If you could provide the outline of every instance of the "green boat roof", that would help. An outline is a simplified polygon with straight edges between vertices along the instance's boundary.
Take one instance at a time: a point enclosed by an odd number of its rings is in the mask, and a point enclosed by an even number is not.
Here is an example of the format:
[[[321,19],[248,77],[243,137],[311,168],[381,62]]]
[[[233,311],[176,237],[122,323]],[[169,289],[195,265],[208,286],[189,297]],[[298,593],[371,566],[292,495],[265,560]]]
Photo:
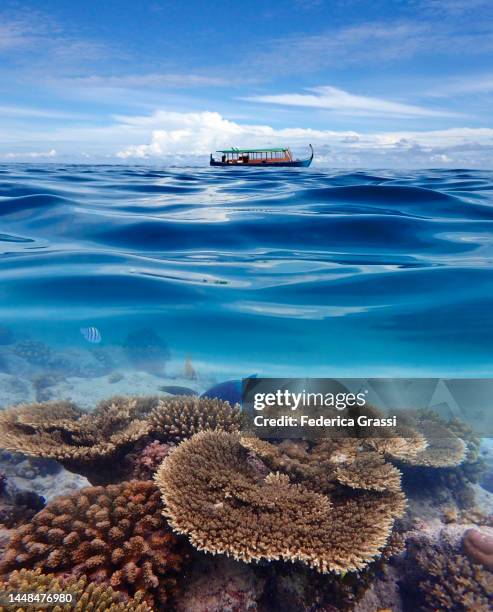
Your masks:
[[[266,152],[284,152],[288,150],[288,147],[281,147],[279,148],[275,148],[253,149],[245,149],[233,148],[225,150],[219,150],[215,152],[222,153],[243,153]]]

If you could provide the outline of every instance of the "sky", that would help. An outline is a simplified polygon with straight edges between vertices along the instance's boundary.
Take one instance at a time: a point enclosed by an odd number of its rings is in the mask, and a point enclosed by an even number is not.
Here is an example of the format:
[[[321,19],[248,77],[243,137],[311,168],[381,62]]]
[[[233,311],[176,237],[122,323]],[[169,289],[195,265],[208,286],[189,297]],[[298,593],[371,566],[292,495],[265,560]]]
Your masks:
[[[308,143],[314,144],[316,164],[334,167],[416,168],[443,167],[492,168],[493,155],[493,4],[492,0],[285,0],[281,2],[216,0],[169,1],[165,0],[87,0],[78,3],[61,0],[2,1],[0,5],[0,162],[170,164],[205,164],[209,152],[228,147],[290,146],[300,156],[308,155]]]

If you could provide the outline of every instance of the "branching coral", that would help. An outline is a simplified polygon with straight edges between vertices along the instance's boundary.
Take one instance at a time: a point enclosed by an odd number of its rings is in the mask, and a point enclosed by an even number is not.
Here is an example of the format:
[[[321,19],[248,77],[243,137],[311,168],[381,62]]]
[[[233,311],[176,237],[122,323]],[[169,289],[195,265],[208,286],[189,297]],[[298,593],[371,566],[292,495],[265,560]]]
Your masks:
[[[152,479],[154,474],[164,459],[176,445],[172,443],[162,443],[155,440],[148,443],[144,448],[136,450],[125,457],[125,461],[129,467],[129,471],[133,479],[144,480]]]
[[[8,580],[0,585],[0,593],[4,601],[8,594],[26,593],[39,594],[47,593],[70,594],[74,598],[70,608],[73,612],[86,612],[90,611],[99,612],[153,612],[150,606],[143,601],[143,592],[138,592],[134,598],[125,597],[120,593],[105,585],[99,585],[88,581],[87,577],[76,578],[72,577],[57,577],[51,574],[43,574],[40,570],[32,571],[23,569],[11,573]],[[67,609],[67,604],[50,605],[51,612],[61,612]],[[16,606],[16,612],[32,612],[34,605],[23,607]],[[12,606],[5,607],[0,605],[0,612],[6,612],[12,609]]]
[[[430,543],[420,543],[410,547],[409,552],[417,572],[418,588],[417,593],[421,600],[417,604],[422,611],[435,610],[457,612],[491,612],[491,598],[493,591],[493,573],[480,565],[476,564],[469,559],[452,548],[447,547],[443,548]],[[415,584],[411,586],[415,591]]]
[[[402,514],[404,507],[404,498],[401,492],[390,489],[383,491],[353,489],[341,485],[328,496],[311,487],[309,479],[292,482],[288,474],[277,471],[267,474],[259,467],[260,458],[252,462],[252,449],[245,448],[237,434],[216,431],[200,433],[182,443],[165,460],[157,472],[155,479],[162,492],[167,514],[175,531],[188,535],[191,542],[199,549],[214,553],[226,553],[239,560],[249,561],[263,559],[300,561],[321,572],[344,572],[362,569],[379,554],[386,543],[396,517]]]
[[[150,416],[150,426],[151,434],[161,440],[168,442],[177,442],[190,437],[199,431],[219,429],[230,432],[239,431],[244,423],[243,416],[238,406],[231,407],[229,403],[216,399],[200,398],[188,396],[178,396],[161,400]]]
[[[171,533],[162,517],[162,507],[159,492],[151,481],[131,481],[116,485],[85,488],[74,494],[56,499],[34,517],[31,523],[18,529],[13,536],[0,566],[0,572],[4,574],[18,568],[32,568],[56,574],[86,575],[95,582],[108,582],[114,589],[133,595],[139,590],[145,591],[145,599],[151,606],[155,602],[164,605],[177,590],[177,575],[181,568],[185,554],[176,537]]]
[[[116,397],[99,404],[93,412],[87,414],[69,402],[53,402],[27,405],[11,408],[0,413],[0,446],[5,449],[39,457],[55,459],[62,463],[67,469],[87,476],[92,483],[106,482],[108,470],[115,475],[115,457],[124,453],[137,441],[145,436],[149,430],[149,423],[144,417],[158,402],[153,398],[122,398]]]

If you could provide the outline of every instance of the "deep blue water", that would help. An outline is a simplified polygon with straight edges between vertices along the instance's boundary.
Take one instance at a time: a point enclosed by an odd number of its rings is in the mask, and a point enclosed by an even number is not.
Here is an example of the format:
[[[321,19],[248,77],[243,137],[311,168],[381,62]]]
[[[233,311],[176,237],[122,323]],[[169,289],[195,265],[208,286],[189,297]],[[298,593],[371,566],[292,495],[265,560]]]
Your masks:
[[[77,346],[85,342],[78,329],[82,326],[97,326],[105,343],[119,344],[129,332],[143,326],[157,330],[177,358],[188,354],[225,372],[306,375],[469,375],[493,373],[493,172],[461,170],[407,172],[337,172],[317,169],[301,170],[179,168],[159,170],[142,167],[104,166],[0,165],[0,326],[60,346]]]

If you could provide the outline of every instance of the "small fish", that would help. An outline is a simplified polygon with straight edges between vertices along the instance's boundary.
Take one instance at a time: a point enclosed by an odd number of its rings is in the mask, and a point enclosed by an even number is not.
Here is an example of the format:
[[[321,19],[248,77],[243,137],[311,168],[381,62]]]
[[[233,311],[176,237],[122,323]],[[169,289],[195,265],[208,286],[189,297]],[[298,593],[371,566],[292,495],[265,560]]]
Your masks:
[[[101,342],[102,338],[101,334],[97,328],[93,326],[89,327],[80,328],[80,332],[85,339],[89,342],[94,344],[98,344]]]
[[[196,380],[197,376],[196,372],[192,364],[191,358],[187,357],[185,361],[184,370],[184,377],[191,380]]]
[[[159,390],[171,394],[176,395],[195,396],[199,394],[196,391],[187,387],[175,385],[166,385],[159,387]]]

